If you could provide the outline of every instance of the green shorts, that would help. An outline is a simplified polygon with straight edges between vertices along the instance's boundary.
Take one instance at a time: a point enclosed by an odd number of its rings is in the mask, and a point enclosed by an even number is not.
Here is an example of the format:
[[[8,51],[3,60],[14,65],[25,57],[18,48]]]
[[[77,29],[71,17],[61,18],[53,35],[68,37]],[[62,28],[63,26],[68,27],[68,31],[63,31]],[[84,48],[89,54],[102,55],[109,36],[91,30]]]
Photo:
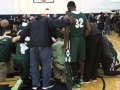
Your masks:
[[[83,37],[71,37],[70,40],[70,50],[71,62],[76,62],[78,60],[85,60],[85,46],[86,48],[85,42],[85,38]]]

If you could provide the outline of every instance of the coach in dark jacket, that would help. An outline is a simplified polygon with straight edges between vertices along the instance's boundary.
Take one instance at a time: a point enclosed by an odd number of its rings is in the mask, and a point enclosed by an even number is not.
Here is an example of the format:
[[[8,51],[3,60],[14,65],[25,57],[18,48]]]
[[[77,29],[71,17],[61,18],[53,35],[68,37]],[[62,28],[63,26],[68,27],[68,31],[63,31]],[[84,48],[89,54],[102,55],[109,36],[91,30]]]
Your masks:
[[[69,17],[66,17],[60,20],[56,19],[53,19],[49,17],[43,16],[45,17],[40,17],[40,18],[34,21],[29,23],[28,25],[20,34],[21,39],[25,38],[26,36],[30,36],[30,69],[32,78],[33,90],[37,90],[37,88],[41,85],[40,82],[39,64],[40,63],[41,63],[42,71],[43,84],[42,89],[44,90],[48,90],[48,89],[53,87],[53,84],[50,83],[51,75],[51,47],[50,49],[52,42],[51,36],[52,38],[51,32],[51,28],[56,27],[60,28],[61,27],[67,26],[69,23],[73,23],[74,21],[75,20]]]

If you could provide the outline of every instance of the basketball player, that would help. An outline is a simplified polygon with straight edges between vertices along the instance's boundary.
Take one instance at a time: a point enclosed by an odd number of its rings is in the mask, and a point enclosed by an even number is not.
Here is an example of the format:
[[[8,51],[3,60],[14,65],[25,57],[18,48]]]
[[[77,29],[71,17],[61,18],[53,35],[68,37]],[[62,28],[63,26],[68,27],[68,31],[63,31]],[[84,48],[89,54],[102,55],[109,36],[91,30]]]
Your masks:
[[[76,23],[67,27],[66,28],[64,36],[64,51],[68,50],[67,49],[67,45],[69,40],[70,40],[70,57],[71,57],[70,61],[66,63],[67,75],[67,79],[66,77],[68,84],[69,82],[69,86],[67,83],[67,85],[69,89],[76,88],[80,88],[80,70],[79,71],[80,67],[79,66],[83,67],[80,69],[82,70],[83,70],[85,57],[85,38],[89,33],[91,29],[90,30],[90,26],[89,22],[86,17],[82,12],[76,10],[76,6],[74,2],[73,1],[69,1],[71,2],[68,2],[67,6],[69,13],[67,15],[76,19]]]

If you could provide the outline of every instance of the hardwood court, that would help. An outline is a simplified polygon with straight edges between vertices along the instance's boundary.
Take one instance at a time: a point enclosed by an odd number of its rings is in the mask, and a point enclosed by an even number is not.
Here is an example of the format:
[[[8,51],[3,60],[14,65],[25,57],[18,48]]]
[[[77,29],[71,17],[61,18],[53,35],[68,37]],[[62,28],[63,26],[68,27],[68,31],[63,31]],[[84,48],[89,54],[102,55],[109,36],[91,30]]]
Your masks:
[[[120,90],[120,76],[116,76],[114,77],[110,77],[104,78],[106,86],[105,90]],[[82,85],[82,90],[102,90],[103,86],[103,83],[101,79],[100,78],[96,79],[99,81],[95,82],[91,82],[90,84],[86,84]],[[112,32],[112,35],[106,37],[108,37],[108,38],[113,44],[118,53],[118,57],[120,61],[120,37],[118,37],[116,33]],[[9,84],[9,86],[13,86],[18,78],[20,77],[18,76],[16,76],[16,77],[8,79],[4,82],[0,82],[0,86],[1,85]]]

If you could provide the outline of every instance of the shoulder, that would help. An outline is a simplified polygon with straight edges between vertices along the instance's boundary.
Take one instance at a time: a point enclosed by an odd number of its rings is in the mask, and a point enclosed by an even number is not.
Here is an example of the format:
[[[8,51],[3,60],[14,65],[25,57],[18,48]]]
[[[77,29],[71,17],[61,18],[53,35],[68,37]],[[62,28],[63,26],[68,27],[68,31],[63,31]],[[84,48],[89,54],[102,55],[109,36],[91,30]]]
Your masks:
[[[86,14],[82,12],[78,13],[84,17],[86,17]]]
[[[12,38],[10,37],[2,37],[4,38],[0,39],[0,42],[7,44],[11,44],[12,42]]]
[[[72,11],[68,14],[75,14],[86,15],[82,12],[78,11]]]

